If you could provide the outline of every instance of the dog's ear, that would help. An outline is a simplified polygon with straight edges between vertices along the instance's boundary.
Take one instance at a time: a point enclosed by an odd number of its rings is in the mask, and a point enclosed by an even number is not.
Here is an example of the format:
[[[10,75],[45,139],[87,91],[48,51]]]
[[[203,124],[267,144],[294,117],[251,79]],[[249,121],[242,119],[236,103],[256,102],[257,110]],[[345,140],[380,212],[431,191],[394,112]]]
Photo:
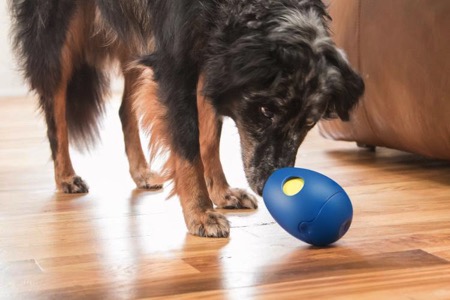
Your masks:
[[[334,47],[330,47],[323,52],[327,63],[328,73],[326,84],[331,92],[331,96],[328,102],[328,106],[324,116],[324,118],[332,118],[337,116],[344,121],[348,121],[350,112],[356,105],[364,92],[364,83],[361,77],[352,69],[347,60],[344,53],[340,50]]]

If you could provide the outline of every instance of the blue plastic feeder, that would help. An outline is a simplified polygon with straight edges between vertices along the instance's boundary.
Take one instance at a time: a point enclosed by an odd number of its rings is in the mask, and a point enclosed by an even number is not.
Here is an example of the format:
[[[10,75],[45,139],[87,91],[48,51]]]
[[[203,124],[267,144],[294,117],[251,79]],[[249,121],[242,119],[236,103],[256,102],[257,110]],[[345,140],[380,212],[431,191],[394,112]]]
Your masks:
[[[267,208],[277,223],[289,233],[295,237],[307,243],[317,246],[325,246],[335,242],[341,238],[348,230],[351,224],[353,215],[353,210],[351,202],[347,194],[341,186],[333,180],[326,176],[317,172],[300,168],[284,168],[276,171],[269,177],[264,187],[263,194],[263,198]]]

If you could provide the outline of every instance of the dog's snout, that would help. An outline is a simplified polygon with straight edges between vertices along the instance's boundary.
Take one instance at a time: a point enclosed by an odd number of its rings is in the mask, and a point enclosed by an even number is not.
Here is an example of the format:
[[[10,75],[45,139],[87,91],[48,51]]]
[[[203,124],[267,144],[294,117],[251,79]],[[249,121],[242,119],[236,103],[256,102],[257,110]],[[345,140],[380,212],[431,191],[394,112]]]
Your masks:
[[[264,187],[266,181],[268,176],[261,175],[257,174],[259,175],[255,175],[253,178],[249,178],[249,184],[252,190],[260,196],[262,196]]]
[[[258,186],[257,188],[256,186],[256,191],[255,192],[260,196],[262,196],[263,192],[263,186]]]

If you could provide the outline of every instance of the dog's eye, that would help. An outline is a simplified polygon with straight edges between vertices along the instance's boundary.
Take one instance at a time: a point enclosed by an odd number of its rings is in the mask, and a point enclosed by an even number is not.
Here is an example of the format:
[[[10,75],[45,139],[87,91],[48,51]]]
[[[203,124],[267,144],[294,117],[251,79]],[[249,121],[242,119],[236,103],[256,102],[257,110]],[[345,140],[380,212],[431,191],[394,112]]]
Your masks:
[[[266,118],[273,119],[275,115],[271,110],[266,107],[262,106],[261,108],[260,106],[260,110],[261,112]]]
[[[317,122],[313,119],[307,119],[305,125],[305,126],[309,127],[313,127],[316,123]]]

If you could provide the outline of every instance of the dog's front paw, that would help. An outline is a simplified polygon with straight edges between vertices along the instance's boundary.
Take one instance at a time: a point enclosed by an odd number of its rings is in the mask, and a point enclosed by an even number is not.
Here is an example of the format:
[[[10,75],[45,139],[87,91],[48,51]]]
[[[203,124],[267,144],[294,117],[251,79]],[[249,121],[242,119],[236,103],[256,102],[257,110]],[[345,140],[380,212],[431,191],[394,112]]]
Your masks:
[[[58,185],[60,190],[64,193],[72,194],[73,193],[88,193],[89,189],[88,185],[85,183],[81,177],[74,175],[74,176],[66,178],[63,179]]]
[[[216,199],[212,199],[214,203],[218,208],[233,209],[257,209],[258,205],[256,197],[246,191],[242,189],[234,188],[228,188],[228,189],[212,198]]]
[[[132,172],[132,177],[137,187],[141,189],[154,190],[158,190],[162,189],[163,185],[163,181],[160,175],[154,172],[153,172],[148,168],[143,168],[135,172]]]
[[[199,236],[204,237],[225,238],[229,236],[230,230],[230,225],[228,221],[224,215],[217,212],[211,211],[207,211],[202,213],[198,213],[191,217],[191,219],[188,223],[188,229],[191,234]]]

